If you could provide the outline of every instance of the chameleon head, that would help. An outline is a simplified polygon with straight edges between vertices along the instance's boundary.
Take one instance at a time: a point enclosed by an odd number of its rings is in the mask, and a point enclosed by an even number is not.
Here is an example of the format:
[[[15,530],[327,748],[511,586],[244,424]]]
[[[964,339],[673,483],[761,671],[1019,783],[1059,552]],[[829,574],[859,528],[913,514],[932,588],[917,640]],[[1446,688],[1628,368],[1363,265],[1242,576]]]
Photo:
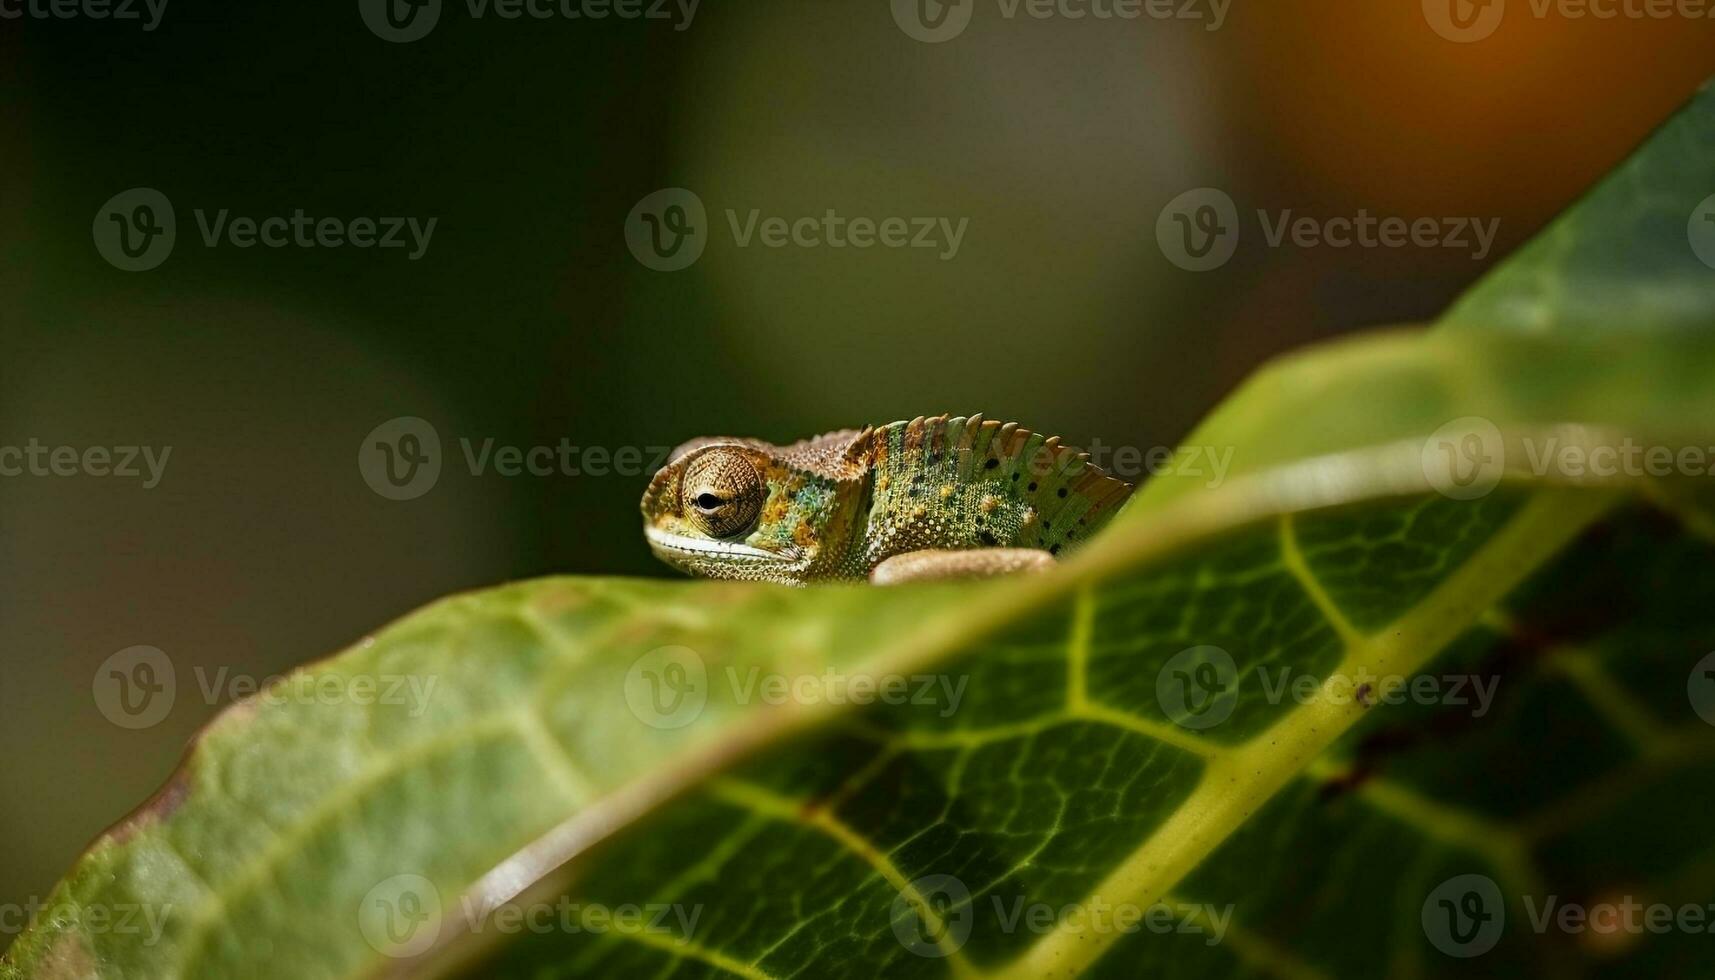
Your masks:
[[[801,584],[822,553],[838,496],[836,482],[792,466],[760,445],[734,440],[687,445],[654,476],[642,502],[646,538],[657,557],[689,574],[717,578]]]

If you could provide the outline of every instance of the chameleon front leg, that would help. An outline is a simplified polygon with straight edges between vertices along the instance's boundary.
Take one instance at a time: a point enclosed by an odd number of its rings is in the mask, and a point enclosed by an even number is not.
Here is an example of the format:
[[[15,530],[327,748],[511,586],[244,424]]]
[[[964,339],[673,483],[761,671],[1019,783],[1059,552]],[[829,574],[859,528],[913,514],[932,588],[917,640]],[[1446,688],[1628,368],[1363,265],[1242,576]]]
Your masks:
[[[1047,551],[1027,548],[996,548],[959,550],[926,549],[898,554],[881,562],[870,572],[870,583],[878,585],[890,585],[913,582],[995,577],[1019,572],[1048,570],[1057,563]]]

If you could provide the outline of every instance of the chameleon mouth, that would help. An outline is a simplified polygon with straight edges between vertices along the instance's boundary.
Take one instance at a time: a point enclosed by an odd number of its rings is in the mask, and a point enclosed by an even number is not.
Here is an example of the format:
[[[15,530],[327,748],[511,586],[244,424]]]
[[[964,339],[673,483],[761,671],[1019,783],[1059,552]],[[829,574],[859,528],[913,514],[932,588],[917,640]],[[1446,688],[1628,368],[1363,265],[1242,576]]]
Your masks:
[[[648,542],[658,555],[669,559],[675,556],[690,557],[715,557],[749,563],[789,564],[801,557],[801,552],[795,548],[780,552],[773,552],[736,542],[679,535],[653,527],[645,527],[645,534]]]

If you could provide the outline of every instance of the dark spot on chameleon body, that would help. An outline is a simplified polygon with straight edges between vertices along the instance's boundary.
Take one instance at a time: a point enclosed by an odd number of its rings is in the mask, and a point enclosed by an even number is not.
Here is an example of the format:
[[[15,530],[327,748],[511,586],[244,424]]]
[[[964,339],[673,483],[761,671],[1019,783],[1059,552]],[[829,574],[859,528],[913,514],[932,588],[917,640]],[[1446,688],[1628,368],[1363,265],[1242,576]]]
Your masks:
[[[1061,545],[1057,543],[1051,546],[1048,550],[1051,555],[1058,555]]]
[[[1020,477],[1020,473],[1015,472],[1011,475],[1011,479],[1014,483],[1018,481]]]
[[[987,530],[983,530],[978,535],[979,539],[987,546],[997,546],[998,542],[994,535]]]
[[[1030,492],[1035,492],[1038,488],[1038,484],[1034,481],[1028,484],[1027,490]]]
[[[1058,488],[1057,495],[1058,497],[1063,499],[1068,496],[1068,489],[1064,487]]]
[[[999,464],[999,459],[991,457],[985,463],[985,469],[993,469],[997,468]],[[1014,476],[1016,480],[1016,473]]]

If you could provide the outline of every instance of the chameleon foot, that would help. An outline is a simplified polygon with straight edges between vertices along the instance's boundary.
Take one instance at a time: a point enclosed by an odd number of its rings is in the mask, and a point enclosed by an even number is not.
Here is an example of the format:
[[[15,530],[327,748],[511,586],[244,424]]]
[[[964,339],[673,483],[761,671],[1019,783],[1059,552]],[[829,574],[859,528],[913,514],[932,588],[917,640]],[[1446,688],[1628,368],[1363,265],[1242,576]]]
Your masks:
[[[913,582],[984,578],[1028,571],[1045,571],[1057,563],[1047,551],[1028,548],[984,548],[967,550],[920,550],[897,555],[880,562],[870,573],[871,584],[890,585]]]

